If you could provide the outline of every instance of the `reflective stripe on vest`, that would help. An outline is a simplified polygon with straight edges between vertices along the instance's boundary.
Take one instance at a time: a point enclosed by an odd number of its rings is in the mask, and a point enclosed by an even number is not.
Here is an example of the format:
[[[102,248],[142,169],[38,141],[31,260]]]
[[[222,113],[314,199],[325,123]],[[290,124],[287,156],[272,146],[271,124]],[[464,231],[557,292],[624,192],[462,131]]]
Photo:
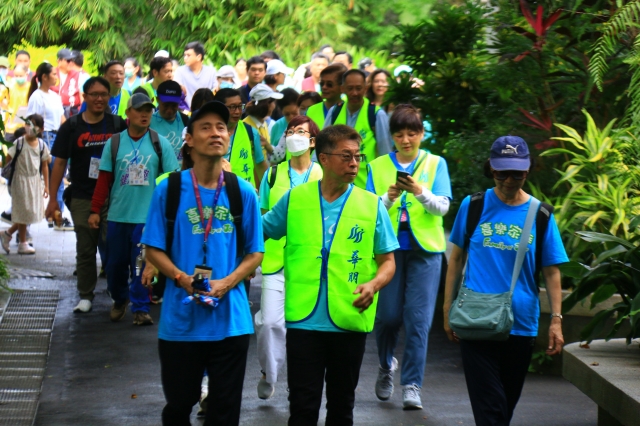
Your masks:
[[[254,166],[255,168],[251,143],[246,127],[243,122],[239,122],[237,125],[233,141],[232,150],[229,156],[229,161],[231,165],[231,171],[239,177],[245,180],[255,187]]]
[[[307,109],[307,115],[311,120],[315,122],[319,129],[322,130],[325,122],[325,118],[324,103],[320,102],[311,106]]]
[[[364,97],[364,103],[358,115],[354,129],[360,134],[362,141],[360,151],[364,156],[361,161],[359,171],[354,183],[358,187],[365,189],[367,176],[367,163],[373,161],[376,157],[377,153],[376,146],[376,142],[373,131],[370,127],[368,117],[369,100]],[[347,125],[347,105],[346,101],[334,123],[334,125],[340,124]],[[376,114],[379,109],[379,107],[376,107]]]
[[[309,319],[317,308],[322,277],[326,277],[326,289],[329,319],[337,327],[344,330],[360,332],[369,332],[373,330],[377,303],[377,293],[371,306],[361,314],[352,304],[359,296],[352,293],[358,285],[368,282],[375,277],[377,270],[374,254],[374,244],[379,198],[375,195],[354,186],[347,198],[340,211],[332,240],[327,250],[323,249],[325,236],[324,222],[319,184],[314,182],[298,186],[290,191],[287,221],[287,243],[285,249],[285,320],[290,323],[298,323]]]
[[[125,120],[127,119],[126,112],[128,102],[131,96],[129,92],[127,90],[121,89],[121,93],[117,114]]]
[[[432,253],[442,253],[447,249],[442,217],[433,215],[426,211],[422,205],[413,194],[404,192],[402,196],[397,198],[392,207],[388,209],[391,220],[396,222],[394,229],[397,236],[399,228],[403,202],[406,206],[409,225],[411,231],[415,239],[423,250]],[[380,196],[387,192],[389,186],[396,181],[397,169],[389,155],[385,155],[376,159],[369,164],[376,194]],[[420,151],[420,156],[417,161],[412,177],[423,186],[432,191],[438,165],[440,160],[439,156]]]
[[[277,274],[284,266],[284,249],[286,242],[286,236],[278,240],[268,239],[265,243],[265,251],[262,263],[262,271],[263,275]],[[278,168],[273,188],[270,188],[269,199],[269,209],[271,210],[275,205],[291,188],[291,182],[289,176],[289,162],[283,162],[276,166]],[[316,163],[312,163],[312,168],[308,178],[307,182],[315,182],[321,179],[323,175],[321,167]],[[268,180],[271,172],[272,174],[273,166],[267,177]]]

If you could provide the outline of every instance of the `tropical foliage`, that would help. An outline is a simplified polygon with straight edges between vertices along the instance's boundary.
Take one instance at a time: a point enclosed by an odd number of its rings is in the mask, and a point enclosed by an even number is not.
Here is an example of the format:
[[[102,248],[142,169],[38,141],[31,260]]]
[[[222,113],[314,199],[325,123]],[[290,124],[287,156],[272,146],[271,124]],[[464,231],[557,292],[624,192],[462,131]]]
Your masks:
[[[630,327],[626,337],[628,345],[632,338],[640,337],[640,235],[635,235],[629,239],[618,238],[610,234],[590,232],[578,232],[579,236],[588,243],[594,254],[593,259],[587,266],[574,261],[562,270],[566,274],[571,274],[576,280],[577,284],[575,290],[563,301],[563,312],[567,311],[591,295],[591,308],[608,299],[616,293],[620,295],[622,301],[597,313],[586,327],[581,331],[581,339],[590,341],[604,329],[609,319],[614,319],[613,323],[606,332],[606,340],[615,336],[623,325],[628,322]],[[637,227],[640,223],[640,215],[632,220],[632,226]]]

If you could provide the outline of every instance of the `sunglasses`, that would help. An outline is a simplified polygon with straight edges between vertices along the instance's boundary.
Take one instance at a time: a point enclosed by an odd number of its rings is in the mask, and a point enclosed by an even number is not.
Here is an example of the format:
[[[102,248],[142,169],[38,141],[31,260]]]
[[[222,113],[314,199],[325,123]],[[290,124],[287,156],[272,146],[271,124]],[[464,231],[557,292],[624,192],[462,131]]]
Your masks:
[[[505,181],[510,177],[514,180],[521,180],[525,179],[528,173],[527,171],[497,171],[492,171],[494,179],[501,181]]]

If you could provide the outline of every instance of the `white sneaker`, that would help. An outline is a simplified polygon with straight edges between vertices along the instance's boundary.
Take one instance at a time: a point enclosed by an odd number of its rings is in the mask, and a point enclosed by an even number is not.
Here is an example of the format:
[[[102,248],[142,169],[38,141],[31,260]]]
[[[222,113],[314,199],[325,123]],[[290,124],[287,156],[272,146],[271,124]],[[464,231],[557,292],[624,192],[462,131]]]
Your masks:
[[[197,412],[197,418],[205,418],[206,414],[208,402],[208,376],[204,376],[201,385],[201,396],[199,402],[199,408]]]
[[[87,313],[91,311],[92,307],[92,302],[88,300],[84,299],[82,299],[76,306],[73,310],[74,313]]]
[[[393,380],[394,374],[398,367],[398,363],[397,359],[393,356],[391,368],[388,370],[379,367],[378,375],[375,386],[375,391],[376,395],[380,400],[385,401],[389,400],[393,394],[394,389]]]
[[[263,400],[266,400],[272,397],[275,391],[275,386],[267,381],[264,374],[259,381],[257,388],[258,397]]]
[[[28,255],[35,254],[36,250],[26,242],[24,243],[20,243],[19,246],[18,250],[18,254],[24,254]],[[3,242],[4,244],[4,240],[3,238]]]
[[[421,396],[421,390],[415,383],[410,385],[405,385],[403,388],[403,410],[418,410],[422,409]]]
[[[10,252],[10,244],[12,237],[13,236],[9,235],[6,231],[3,231],[0,235],[0,241],[2,245],[2,247],[8,255]]]

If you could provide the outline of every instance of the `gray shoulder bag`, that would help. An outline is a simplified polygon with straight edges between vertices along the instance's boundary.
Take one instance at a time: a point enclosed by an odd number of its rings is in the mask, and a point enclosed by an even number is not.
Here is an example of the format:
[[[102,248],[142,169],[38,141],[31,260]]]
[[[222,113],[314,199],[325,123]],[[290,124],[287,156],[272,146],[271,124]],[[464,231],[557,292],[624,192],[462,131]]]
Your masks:
[[[533,223],[540,205],[540,201],[532,197],[521,236],[513,271],[510,290],[504,293],[482,293],[476,292],[463,285],[460,289],[449,311],[449,325],[459,338],[463,340],[482,340],[503,341],[508,339],[513,323],[512,298],[516,283],[519,276],[527,249]]]

